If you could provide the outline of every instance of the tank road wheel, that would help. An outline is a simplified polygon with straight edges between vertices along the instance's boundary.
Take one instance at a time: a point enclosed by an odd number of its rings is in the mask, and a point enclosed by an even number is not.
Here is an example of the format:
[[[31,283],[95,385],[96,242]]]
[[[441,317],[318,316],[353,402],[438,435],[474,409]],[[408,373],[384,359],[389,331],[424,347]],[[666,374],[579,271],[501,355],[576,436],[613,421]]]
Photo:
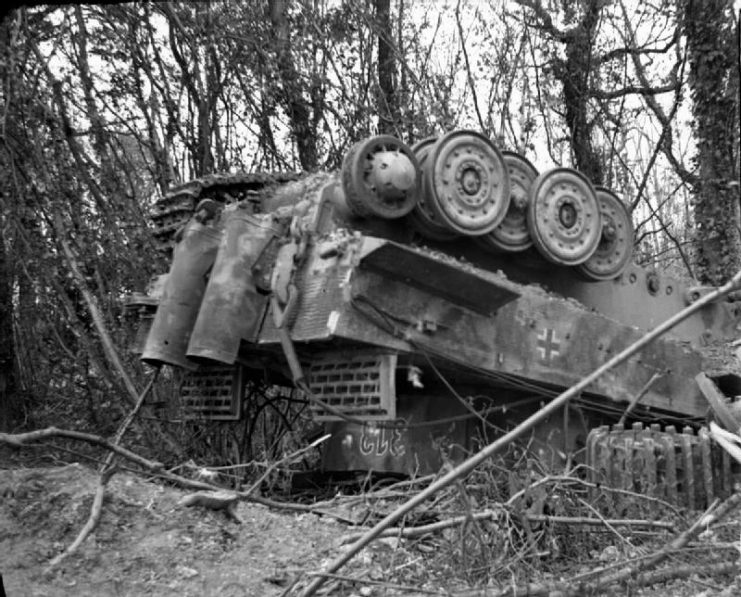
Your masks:
[[[342,187],[348,206],[354,215],[364,217],[371,215],[371,213],[360,200],[358,193],[354,190],[353,171],[353,165],[356,160],[356,156],[360,143],[359,142],[352,145],[345,155],[343,161],[341,169],[341,179]]]
[[[431,192],[431,203],[437,217],[451,230],[467,236],[479,236],[490,232],[499,225],[506,215],[510,200],[510,185],[508,172],[501,153],[489,139],[474,131],[453,131],[440,138],[431,148],[424,174],[425,180]]]
[[[522,252],[533,245],[527,222],[527,215],[529,200],[529,192],[532,184],[538,175],[536,168],[525,157],[513,152],[503,151],[502,153],[508,170],[510,182],[510,203],[504,219],[493,231],[476,239],[479,244],[486,249],[496,252]]]
[[[409,213],[416,205],[420,190],[421,174],[418,161],[411,149],[399,139],[385,135],[368,138],[352,146],[344,158],[342,168],[342,184],[349,206],[356,215],[363,216],[373,215],[387,219],[401,218]]]
[[[533,243],[538,250],[548,261],[561,265],[577,265],[586,261],[596,250],[602,234],[601,215],[596,193],[589,179],[579,172],[569,168],[557,168],[539,175],[533,183],[530,192],[530,202],[528,208],[528,224]]]
[[[458,238],[458,234],[450,229],[441,222],[432,207],[432,196],[424,174],[430,149],[438,139],[434,137],[429,137],[418,142],[412,148],[418,160],[422,174],[422,187],[417,204],[407,217],[413,229],[426,239],[434,241],[448,241]]]
[[[578,271],[588,279],[597,281],[610,280],[616,277],[623,271],[630,261],[632,256],[634,231],[631,216],[626,206],[612,191],[598,186],[596,190],[602,217],[602,230],[597,249],[589,259],[577,267]]]

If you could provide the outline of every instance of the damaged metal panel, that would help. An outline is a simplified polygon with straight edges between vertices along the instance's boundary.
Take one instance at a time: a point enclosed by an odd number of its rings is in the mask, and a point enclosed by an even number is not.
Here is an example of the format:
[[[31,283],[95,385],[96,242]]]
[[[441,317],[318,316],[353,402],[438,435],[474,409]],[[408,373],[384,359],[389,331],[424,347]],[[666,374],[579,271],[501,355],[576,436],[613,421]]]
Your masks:
[[[297,281],[301,299],[290,333],[298,346],[310,341],[338,339],[409,353],[423,349],[434,356],[486,372],[507,374],[539,382],[555,388],[571,386],[643,335],[643,331],[589,310],[574,300],[553,295],[537,287],[514,284],[500,274],[458,269],[468,282],[452,278],[449,285],[439,284],[440,275],[450,267],[445,260],[377,239],[350,240],[341,253],[322,259],[316,247]],[[690,417],[704,417],[707,407],[692,379],[703,367],[702,357],[691,345],[668,338],[655,341],[641,353],[606,374],[590,388],[590,393],[627,403],[657,372],[661,375],[641,400],[641,406],[680,413]],[[264,343],[277,342],[277,337],[267,324],[260,337]],[[433,276],[439,281],[427,283],[427,275]]]
[[[233,208],[224,211],[224,230],[202,303],[188,345],[187,356],[192,359],[205,359],[230,364],[235,362],[242,339],[254,341],[267,304],[267,296],[258,293],[251,270],[252,266],[270,239],[281,232],[280,226],[274,221],[271,215],[254,215],[243,209]]]
[[[152,325],[147,337],[141,359],[152,364],[168,364],[190,369],[196,368],[194,363],[186,358],[188,344],[201,304],[206,287],[208,273],[214,262],[221,237],[221,229],[215,225],[205,225],[194,217],[186,226],[180,242],[175,247],[172,264]]]
[[[375,239],[366,239],[363,248],[363,254],[359,261],[359,267],[379,274],[391,280],[396,280],[448,300],[452,303],[465,307],[483,315],[495,315],[500,307],[515,299],[520,295],[515,285],[500,277],[496,277],[472,267],[464,267],[460,262],[433,258],[423,252],[391,242],[386,242]]]
[[[501,308],[496,316],[487,318],[403,284],[378,278],[375,274],[357,271],[352,282],[352,291],[357,302],[369,305],[367,313],[383,313],[377,320],[376,342],[385,343],[385,337],[403,336],[411,349],[424,349],[441,358],[490,372],[512,374],[524,379],[536,380],[552,387],[570,387],[644,334],[640,330],[614,322],[573,302],[548,295],[542,291],[528,289],[519,299]],[[613,370],[595,383],[589,391],[619,401],[628,401],[658,370],[664,374],[648,392],[640,403],[659,409],[679,412],[692,417],[703,417],[707,408],[692,380],[702,367],[701,357],[689,347],[673,341],[660,339],[647,347],[643,352]],[[392,329],[382,333],[384,322],[393,322]],[[373,342],[373,333],[365,333],[362,341]]]

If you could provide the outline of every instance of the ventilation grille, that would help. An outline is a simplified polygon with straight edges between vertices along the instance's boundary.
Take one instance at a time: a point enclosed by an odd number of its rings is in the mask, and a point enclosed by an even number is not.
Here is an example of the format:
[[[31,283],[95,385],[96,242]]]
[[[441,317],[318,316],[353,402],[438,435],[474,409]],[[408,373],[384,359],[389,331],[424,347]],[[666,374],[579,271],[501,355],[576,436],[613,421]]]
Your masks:
[[[241,414],[241,406],[244,393],[244,384],[242,367],[215,365],[203,367],[196,371],[188,372],[184,377],[181,388],[181,401],[184,417],[190,419],[228,421],[239,419]]]
[[[314,396],[323,402],[349,416],[369,421],[396,419],[395,375],[397,356],[393,354],[358,354],[336,353],[313,362],[309,369],[309,386]],[[320,421],[332,421],[343,420],[340,416],[329,412],[315,405],[311,405],[315,418]]]

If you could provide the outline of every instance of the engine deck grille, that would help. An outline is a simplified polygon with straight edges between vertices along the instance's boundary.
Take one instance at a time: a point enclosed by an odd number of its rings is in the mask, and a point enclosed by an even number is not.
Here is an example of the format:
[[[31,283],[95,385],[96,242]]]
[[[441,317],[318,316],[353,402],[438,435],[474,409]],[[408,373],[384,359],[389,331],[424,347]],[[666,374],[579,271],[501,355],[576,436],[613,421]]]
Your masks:
[[[189,372],[184,376],[180,393],[183,417],[191,419],[230,421],[239,419],[241,415],[241,408],[244,395],[244,383],[243,370],[241,366],[214,365],[203,367],[195,371]]]
[[[314,361],[309,367],[309,386],[315,397],[347,415],[365,420],[387,420],[396,418],[396,404],[395,375],[397,358],[395,354],[361,353],[363,354],[333,353]],[[335,421],[343,419],[313,404],[312,408],[315,418],[320,421]]]

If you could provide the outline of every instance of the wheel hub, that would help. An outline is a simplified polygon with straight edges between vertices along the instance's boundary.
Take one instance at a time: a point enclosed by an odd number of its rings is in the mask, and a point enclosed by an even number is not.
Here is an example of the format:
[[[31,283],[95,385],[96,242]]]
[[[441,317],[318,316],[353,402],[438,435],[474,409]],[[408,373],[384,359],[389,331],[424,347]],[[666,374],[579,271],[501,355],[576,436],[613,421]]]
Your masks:
[[[478,168],[472,165],[466,164],[460,179],[462,190],[468,195],[475,195],[480,191],[482,184],[481,176]]]
[[[577,211],[574,205],[569,202],[565,202],[559,209],[559,221],[564,227],[568,229],[572,228],[576,224],[577,216]]]

